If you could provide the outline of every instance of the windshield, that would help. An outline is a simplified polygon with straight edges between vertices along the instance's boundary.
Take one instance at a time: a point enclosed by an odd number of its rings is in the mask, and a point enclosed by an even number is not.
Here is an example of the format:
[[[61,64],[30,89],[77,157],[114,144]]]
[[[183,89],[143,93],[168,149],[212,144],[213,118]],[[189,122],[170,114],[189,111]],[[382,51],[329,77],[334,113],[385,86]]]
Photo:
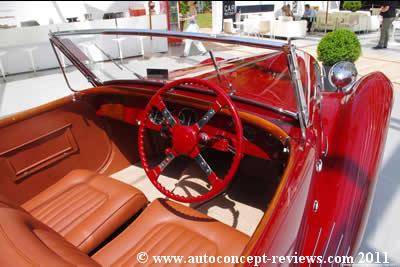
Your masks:
[[[149,80],[166,82],[186,77],[195,77],[213,81],[218,84],[229,93],[251,100],[264,103],[283,110],[295,113],[297,110],[296,99],[289,71],[286,53],[279,49],[266,46],[262,47],[252,44],[246,45],[236,42],[225,42],[213,37],[213,41],[175,37],[145,36],[121,34],[69,34],[57,36],[57,40],[70,60],[61,60],[70,86],[75,90],[85,89],[89,86],[82,86],[82,82],[74,84],[78,71],[74,66],[78,66],[80,71],[84,70],[85,76],[94,76],[97,84],[111,83],[117,80]],[[75,79],[69,79],[72,75]]]

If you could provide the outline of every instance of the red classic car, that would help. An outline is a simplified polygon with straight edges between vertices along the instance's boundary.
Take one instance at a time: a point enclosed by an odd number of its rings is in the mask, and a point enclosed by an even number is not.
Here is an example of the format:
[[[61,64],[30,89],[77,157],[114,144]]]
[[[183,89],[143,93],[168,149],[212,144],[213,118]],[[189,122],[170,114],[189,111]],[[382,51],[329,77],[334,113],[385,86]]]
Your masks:
[[[386,136],[393,98],[391,82],[380,72],[372,73],[356,80],[356,72],[352,63],[340,62],[329,73],[330,82],[338,88],[335,92],[325,92],[320,66],[313,57],[290,44],[253,38],[147,30],[100,29],[50,33],[50,41],[72,94],[42,106],[0,119],[0,258],[1,266],[83,266],[194,265],[217,265],[272,266],[276,265],[337,266],[342,264],[331,257],[356,255],[368,217]],[[183,46],[193,45],[199,49],[183,56]],[[301,256],[315,257],[314,262],[304,261]]]

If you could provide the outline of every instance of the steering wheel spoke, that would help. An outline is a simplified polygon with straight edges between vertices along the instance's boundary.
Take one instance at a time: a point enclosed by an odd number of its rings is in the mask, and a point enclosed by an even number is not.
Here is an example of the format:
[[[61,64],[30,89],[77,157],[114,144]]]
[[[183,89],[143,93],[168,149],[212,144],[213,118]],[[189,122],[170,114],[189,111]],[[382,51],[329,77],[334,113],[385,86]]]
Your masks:
[[[161,130],[161,125],[156,124],[156,123],[149,119],[145,119],[147,120],[144,120],[144,126],[145,128],[154,130],[159,131]]]
[[[159,110],[166,121],[172,128],[177,122],[168,109],[166,105],[162,99],[160,95],[159,95],[155,97],[153,105]]]
[[[222,180],[218,178],[218,177],[212,169],[207,162],[200,153],[194,158],[196,162],[207,176],[207,177],[209,181],[213,186],[222,182]]]
[[[172,162],[175,157],[176,156],[172,153],[168,153],[164,159],[154,168],[151,171],[151,172],[153,176],[152,178],[155,180],[157,180],[160,175],[168,165]]]
[[[222,109],[223,105],[221,104],[222,102],[219,97],[213,104],[212,106],[203,116],[197,123],[198,128],[201,129],[213,118],[216,113],[217,113]]]
[[[168,109],[166,107],[162,110],[162,114],[163,116],[166,120],[168,124],[168,126],[169,124],[172,128],[177,122]]]

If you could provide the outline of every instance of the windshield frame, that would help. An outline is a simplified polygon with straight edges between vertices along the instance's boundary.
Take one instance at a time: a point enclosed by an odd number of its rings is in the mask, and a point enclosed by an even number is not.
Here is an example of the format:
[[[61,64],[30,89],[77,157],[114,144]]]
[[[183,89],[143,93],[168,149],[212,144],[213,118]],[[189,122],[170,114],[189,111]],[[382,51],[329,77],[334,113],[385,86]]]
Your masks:
[[[301,82],[298,78],[299,70],[297,64],[292,63],[297,59],[295,47],[290,43],[260,39],[240,37],[218,34],[195,33],[170,31],[162,30],[132,29],[92,29],[88,30],[79,30],[52,32],[49,33],[51,46],[52,45],[61,69],[68,86],[75,94],[77,91],[71,88],[61,62],[55,48],[56,47],[69,59],[94,87],[102,86],[113,82],[111,80],[104,83],[100,81],[94,73],[82,63],[76,55],[61,41],[60,37],[78,35],[130,35],[154,37],[160,37],[190,39],[204,41],[217,42],[255,47],[285,52],[288,57],[289,72],[293,82],[293,89],[296,96],[297,104],[297,112],[287,110],[262,103],[258,101],[250,100],[253,104],[258,104],[290,117],[299,121],[302,132],[302,137],[305,138],[305,128],[309,127],[309,121],[308,110],[304,108],[306,101]],[[233,95],[231,97],[243,102],[247,99]],[[154,83],[149,80],[145,79],[138,82],[149,82]]]

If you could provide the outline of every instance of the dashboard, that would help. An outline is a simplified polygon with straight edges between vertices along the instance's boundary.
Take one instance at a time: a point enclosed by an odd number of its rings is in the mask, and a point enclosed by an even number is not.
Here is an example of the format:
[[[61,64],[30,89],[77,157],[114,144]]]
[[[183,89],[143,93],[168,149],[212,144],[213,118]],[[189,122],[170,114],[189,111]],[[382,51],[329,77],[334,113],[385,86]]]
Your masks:
[[[281,154],[283,145],[276,137],[255,125],[248,123],[242,121],[244,141],[243,147],[245,156],[246,155],[267,160],[279,159]],[[106,103],[99,106],[97,110],[97,115],[100,116],[120,120],[133,125],[139,125],[140,120],[143,116],[144,110],[144,106],[119,103]],[[218,137],[221,142],[213,144],[212,148],[219,150],[224,151],[225,147],[229,147],[233,144],[228,144],[229,136],[233,136],[235,132],[232,118],[228,114],[218,113],[201,129],[209,136]],[[181,124],[187,126],[193,125],[203,116],[206,111],[177,104],[171,104],[167,104],[169,110],[176,120]],[[164,118],[161,113],[154,107],[149,114],[149,119],[152,123],[150,129],[155,131],[159,131],[163,137],[163,125],[165,125]]]
[[[183,108],[179,110],[177,117],[180,124],[186,126],[190,126],[197,122],[200,118],[198,114],[194,109],[188,108]],[[153,107],[150,114],[149,113],[149,118],[153,123],[157,125],[160,125],[164,122],[164,118],[160,111],[157,108]]]

